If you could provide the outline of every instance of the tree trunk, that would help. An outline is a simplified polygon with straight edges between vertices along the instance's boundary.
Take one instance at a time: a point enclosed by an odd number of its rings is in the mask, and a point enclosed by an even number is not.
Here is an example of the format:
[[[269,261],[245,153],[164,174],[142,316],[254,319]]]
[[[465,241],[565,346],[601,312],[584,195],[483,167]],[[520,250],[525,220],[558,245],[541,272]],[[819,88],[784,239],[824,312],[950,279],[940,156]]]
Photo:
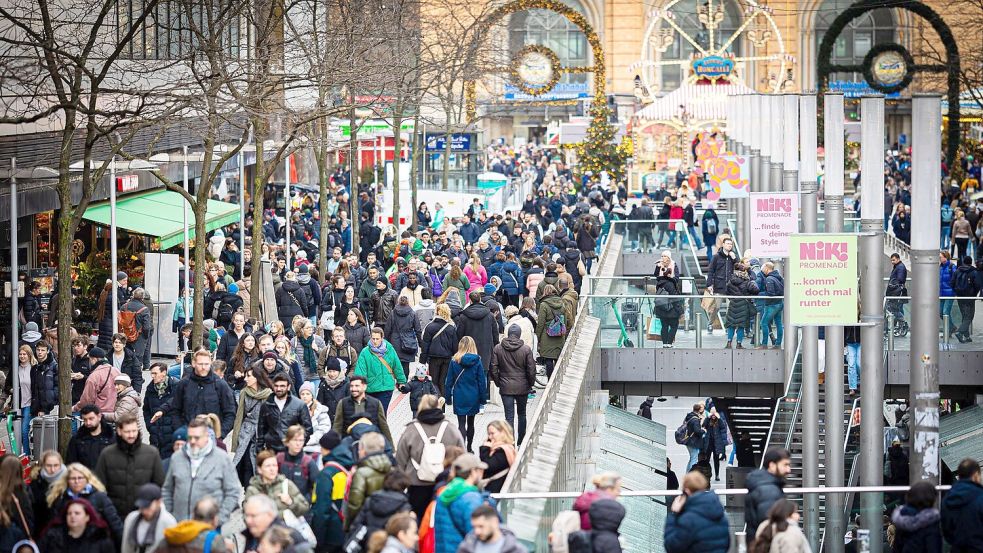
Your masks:
[[[203,202],[198,194],[198,201],[191,205],[194,220],[195,236],[201,239],[196,238],[193,252],[195,264],[194,276],[193,321],[191,347],[192,351],[196,351],[203,346],[203,322],[206,316],[203,312],[204,300],[207,290],[205,278],[207,262],[206,258],[207,242],[204,238],[206,234],[207,208],[207,196]],[[199,183],[199,192],[202,188],[203,183]],[[212,314],[208,314],[209,319]]]
[[[59,368],[59,413],[58,438],[59,450],[63,457],[66,453],[68,444],[72,436],[71,420],[66,416],[72,412],[72,395],[71,366],[72,362],[71,331],[73,319],[73,304],[72,279],[68,278],[71,265],[71,244],[74,239],[75,229],[72,223],[74,209],[71,200],[71,184],[67,177],[67,172],[63,172],[58,184],[58,194],[61,207],[57,220],[58,234],[58,267],[63,277],[58,279],[57,327],[58,332],[57,351],[49,354],[56,355]],[[29,444],[21,444],[23,453],[29,453]],[[112,292],[117,293],[114,285]]]
[[[264,159],[264,148],[263,143],[267,137],[267,123],[260,117],[256,117],[253,122],[256,150],[256,159],[252,194],[253,212],[251,255],[250,298],[250,313],[259,320],[265,320],[266,314],[261,312],[260,308],[263,291],[260,284],[261,260],[261,246],[263,242],[263,195],[266,171]]]
[[[319,140],[318,147],[314,148],[318,173],[320,224],[318,261],[322,279],[326,277],[324,273],[328,256],[327,237],[329,233],[328,196],[329,176],[327,154],[325,143],[328,139],[327,117],[316,121],[313,125],[317,130],[316,135]]]
[[[352,252],[356,257],[360,257],[360,249],[359,238],[361,219],[361,210],[359,204],[359,175],[357,158],[358,154],[358,148],[355,110],[353,106],[349,113],[350,136],[349,149],[349,164],[350,183],[349,181],[350,194],[349,198],[352,232]]]
[[[417,129],[419,125],[419,107],[417,107],[417,114],[414,119],[413,131],[411,135],[411,140],[409,144],[410,160],[409,182],[411,195],[411,218],[412,224],[411,231],[415,233],[419,227],[418,212],[419,203],[418,196],[418,189],[417,174],[419,163],[416,135]]]

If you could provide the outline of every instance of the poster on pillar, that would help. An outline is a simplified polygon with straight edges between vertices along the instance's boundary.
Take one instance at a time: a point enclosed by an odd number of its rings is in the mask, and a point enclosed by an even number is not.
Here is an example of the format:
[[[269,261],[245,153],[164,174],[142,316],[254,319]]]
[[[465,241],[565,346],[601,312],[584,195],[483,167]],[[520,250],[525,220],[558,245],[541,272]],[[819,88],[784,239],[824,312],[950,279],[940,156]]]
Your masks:
[[[709,177],[710,190],[707,195],[707,199],[714,201],[719,198],[747,198],[749,193],[750,167],[746,156],[732,155],[723,155],[705,161],[704,165]]]
[[[798,230],[799,202],[799,193],[789,192],[752,192],[750,196],[750,227],[751,251],[757,258],[786,258],[789,254],[789,237]]]
[[[858,320],[858,263],[857,236],[850,234],[792,234],[789,239],[789,272],[786,284],[789,288],[790,308],[790,324],[797,326],[847,326],[856,325]]]

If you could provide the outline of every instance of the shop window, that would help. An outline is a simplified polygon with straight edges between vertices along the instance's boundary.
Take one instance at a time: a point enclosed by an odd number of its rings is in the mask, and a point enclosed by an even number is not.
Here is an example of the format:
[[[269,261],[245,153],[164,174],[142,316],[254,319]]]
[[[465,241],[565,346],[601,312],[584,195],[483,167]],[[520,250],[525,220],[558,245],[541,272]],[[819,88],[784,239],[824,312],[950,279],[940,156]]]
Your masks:
[[[586,66],[590,64],[590,55],[586,37],[580,29],[563,15],[549,10],[532,9],[520,12],[511,16],[508,27],[509,31],[509,50],[513,53],[528,45],[537,44],[548,47],[556,53],[562,66],[569,67]],[[586,76],[568,73],[561,76],[560,82],[585,82]],[[563,3],[583,14],[583,8],[577,0],[567,0]]]
[[[832,52],[831,63],[841,65],[862,65],[865,56],[874,45],[893,42],[896,40],[896,24],[894,16],[890,9],[882,8],[867,12],[849,22],[836,39]],[[825,35],[838,15],[847,9],[856,0],[826,0],[816,14],[815,26],[816,48],[817,53]],[[835,80],[861,81],[864,77],[859,73],[830,75]]]

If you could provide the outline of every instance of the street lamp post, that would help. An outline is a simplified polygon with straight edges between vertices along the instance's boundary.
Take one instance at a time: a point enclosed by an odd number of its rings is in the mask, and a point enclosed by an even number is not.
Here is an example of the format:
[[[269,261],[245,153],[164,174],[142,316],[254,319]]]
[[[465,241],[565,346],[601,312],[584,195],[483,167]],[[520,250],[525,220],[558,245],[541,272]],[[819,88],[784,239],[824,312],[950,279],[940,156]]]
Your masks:
[[[284,163],[285,177],[285,189],[284,193],[285,197],[285,244],[286,266],[288,271],[292,271],[291,258],[290,236],[291,214],[290,187],[290,156],[286,155]]]
[[[191,286],[189,233],[188,214],[188,203],[186,199],[182,204],[183,211],[184,241],[184,274],[185,284],[183,296],[185,318],[186,322],[190,322],[191,317],[189,315],[191,312],[189,299]],[[185,192],[189,192],[189,166],[187,146],[183,146],[182,150],[183,166],[183,187]],[[184,374],[184,356],[182,355],[181,363],[182,365],[182,374]],[[203,271],[207,272],[204,267],[196,267],[196,270]],[[203,294],[203,290],[198,290],[197,293]],[[205,237],[199,237],[202,241]]]
[[[118,272],[118,262],[116,210],[116,159],[114,154],[110,162],[110,238],[111,260],[111,277],[113,281],[113,285],[111,290],[112,322],[113,336],[118,332],[118,314],[119,310],[118,299],[118,290],[119,284],[117,276]]]
[[[940,287],[938,261],[940,196],[938,188],[941,159],[941,109],[939,96],[932,94],[914,95],[912,110],[913,115],[912,144],[912,203],[914,215],[912,222],[911,245],[912,274],[910,378],[910,397],[912,414],[910,481],[928,480],[937,484],[939,480],[939,388],[938,369],[939,347],[938,332]]]
[[[859,253],[861,276],[861,363],[865,371],[861,382],[861,456],[860,485],[865,486],[881,486],[883,479],[883,403],[885,378],[883,370],[884,287],[881,276],[884,249],[883,206],[884,96],[870,95],[861,98],[861,231]],[[861,493],[861,526],[869,531],[870,553],[881,553],[883,544],[881,539],[883,500],[883,493]]]
[[[788,122],[788,114],[785,114],[784,95],[770,95],[769,99],[771,104],[771,123],[769,124],[771,141],[771,157],[769,181],[770,191],[783,191],[783,167],[785,160],[785,149],[783,145],[784,135],[784,127]]]
[[[10,283],[11,305],[11,357],[12,399],[14,408],[18,413],[21,407],[20,396],[19,373],[18,369],[19,361],[18,316],[19,308],[18,287],[19,281],[18,270],[19,266],[18,253],[18,236],[17,221],[18,217],[17,194],[17,165],[15,156],[11,161],[10,188]],[[19,430],[22,423],[18,417],[14,436],[19,437],[24,434]],[[21,444],[22,451],[26,444]]]

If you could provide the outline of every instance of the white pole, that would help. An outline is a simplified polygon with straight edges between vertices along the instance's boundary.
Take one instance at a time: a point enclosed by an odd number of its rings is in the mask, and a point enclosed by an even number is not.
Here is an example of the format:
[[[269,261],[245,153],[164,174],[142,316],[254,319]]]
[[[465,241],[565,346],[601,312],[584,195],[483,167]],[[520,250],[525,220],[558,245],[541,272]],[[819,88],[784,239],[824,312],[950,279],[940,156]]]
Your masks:
[[[290,188],[290,155],[288,154],[285,159],[285,217],[286,219],[285,232],[286,266],[288,271],[292,270],[291,259],[290,236],[291,213]]]
[[[116,200],[116,163],[114,155],[111,161],[110,168],[110,211],[111,219],[110,223],[111,229],[110,244],[111,252],[111,277],[113,281],[112,291],[112,327],[114,336],[118,331],[118,313],[119,309],[118,300],[118,289],[119,283],[117,279],[118,268],[117,257],[118,253],[117,246]]]
[[[10,201],[10,272],[11,294],[11,368],[13,403],[15,409],[18,414],[21,408],[20,389],[18,374],[19,361],[18,357],[19,343],[18,324],[19,300],[18,296],[19,272],[17,225],[18,219],[16,173],[17,169],[16,158],[11,158]],[[15,428],[15,437],[20,438],[23,434],[20,430],[22,422],[18,417]],[[26,444],[21,444],[20,450],[25,451]]]
[[[185,284],[183,297],[186,322],[189,322],[190,304],[189,298],[191,285],[190,268],[189,234],[188,215],[188,203],[186,199],[183,203],[184,231],[184,260],[185,258],[184,270]],[[189,173],[187,145],[183,149],[183,188],[187,193],[189,189]],[[205,267],[196,267],[196,270],[205,271]],[[182,366],[184,361],[182,356]]]
[[[239,178],[240,188],[239,192],[240,200],[240,210],[239,225],[240,235],[239,242],[240,264],[240,277],[244,277],[245,271],[245,262],[244,258],[245,244],[245,236],[246,232],[244,224],[245,220],[245,212],[247,208],[246,195],[246,182],[245,159],[244,153],[241,149],[238,155],[239,159]]]

